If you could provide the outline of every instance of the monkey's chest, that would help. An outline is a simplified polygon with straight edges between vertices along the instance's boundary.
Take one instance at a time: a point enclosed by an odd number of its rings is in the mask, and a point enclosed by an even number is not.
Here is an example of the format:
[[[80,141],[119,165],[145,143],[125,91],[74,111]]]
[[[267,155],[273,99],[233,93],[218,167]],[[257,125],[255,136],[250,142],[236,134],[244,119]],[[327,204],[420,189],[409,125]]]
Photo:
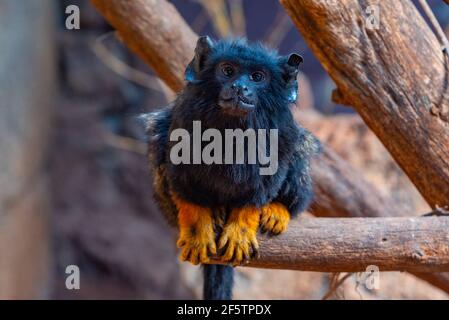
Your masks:
[[[225,165],[212,164],[210,165],[172,165],[170,172],[172,184],[172,188],[186,199],[203,206],[214,207],[240,207],[248,205],[262,205],[267,203],[276,196],[285,178],[286,172],[282,167],[277,170],[275,174],[269,175],[260,175],[260,165],[242,164]]]

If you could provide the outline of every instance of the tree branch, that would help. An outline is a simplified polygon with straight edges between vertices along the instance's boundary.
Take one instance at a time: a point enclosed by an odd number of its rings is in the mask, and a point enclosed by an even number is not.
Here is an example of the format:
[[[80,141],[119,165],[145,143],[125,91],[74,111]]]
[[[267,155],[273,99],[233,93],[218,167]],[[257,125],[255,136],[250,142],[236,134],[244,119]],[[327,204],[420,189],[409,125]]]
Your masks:
[[[289,229],[286,233],[275,237],[260,237],[260,258],[251,260],[248,266],[266,268],[327,272],[355,272],[364,271],[368,265],[376,265],[382,271],[436,272],[449,271],[449,217],[389,218],[310,218],[302,217],[291,222]]]
[[[280,0],[282,4],[323,66],[336,83],[338,88],[347,101],[355,107],[367,124],[379,138],[428,202],[432,207],[449,205],[449,63],[441,48],[440,44],[411,1],[384,0],[376,3],[379,9],[379,29],[368,28],[365,11],[370,1],[350,0],[345,2],[322,0],[311,1],[291,0]]]
[[[184,87],[183,72],[193,53],[197,37],[179,14],[173,5],[166,1],[152,0],[92,0],[93,4],[116,29],[122,41],[155,70],[159,77],[176,92]]]

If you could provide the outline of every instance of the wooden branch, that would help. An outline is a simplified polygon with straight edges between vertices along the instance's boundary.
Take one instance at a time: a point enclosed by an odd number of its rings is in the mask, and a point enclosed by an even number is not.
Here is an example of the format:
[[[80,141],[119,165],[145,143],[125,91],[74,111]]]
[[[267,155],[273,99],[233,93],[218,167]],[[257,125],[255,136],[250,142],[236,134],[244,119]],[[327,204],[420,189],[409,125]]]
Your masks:
[[[173,5],[166,1],[150,0],[91,0],[94,5],[116,29],[122,41],[154,69],[160,78],[175,91],[181,90],[184,86],[183,77],[183,72],[193,53],[197,37],[179,14]]]
[[[248,266],[266,268],[327,272],[353,272],[364,271],[370,265],[376,265],[382,271],[436,272],[449,271],[449,217],[390,218],[309,218],[304,217],[291,222],[289,229],[285,234],[274,237],[260,237],[260,257],[249,262]]]
[[[315,185],[315,193],[319,195],[316,201],[312,205],[312,213],[317,216],[326,217],[390,217],[407,216],[407,210],[399,203],[388,197],[383,196],[370,184],[363,187],[367,182],[361,177],[361,173],[354,172],[352,168],[332,151],[330,148],[326,148],[322,157],[313,162],[313,168],[314,178],[321,182]],[[449,293],[449,273],[418,273],[412,272],[412,274]],[[316,112],[312,111],[301,112],[301,120],[308,127],[313,129],[323,125],[322,122],[327,123],[325,119]],[[341,122],[339,125],[339,130],[346,131],[345,125],[353,125],[352,122],[347,123]],[[327,185],[331,185],[333,189],[329,191],[328,188],[322,188]],[[358,188],[362,188],[362,194],[357,194]],[[325,166],[319,163],[323,161],[328,163]],[[330,211],[334,205],[335,212]],[[323,166],[326,170],[320,170]],[[376,202],[380,203],[376,208]],[[369,194],[374,195],[369,198]]]
[[[449,63],[442,51],[440,44],[411,1],[401,0],[375,1],[380,13],[379,30],[366,28],[365,8],[372,1],[350,0],[344,2],[323,0],[310,1],[292,0],[280,0],[282,4],[323,66],[335,82],[343,95],[357,110],[367,124],[381,140],[431,206],[442,206],[449,205],[449,86],[448,81]]]
[[[427,2],[427,0],[417,0],[420,5],[426,17],[429,21],[438,39],[439,40],[443,50],[448,56],[449,58],[449,42],[447,38],[443,29],[439,23],[437,19],[433,13],[432,9]]]
[[[196,41],[196,35],[190,31],[186,32],[181,29],[186,28],[190,30],[177,12],[167,8],[172,6],[164,0],[159,1],[97,0],[92,0],[93,4],[102,12],[121,35],[123,41],[140,55],[173,90],[180,90],[183,86],[183,69],[193,55],[193,45]],[[405,214],[405,210],[389,198],[381,195],[379,191],[364,179],[362,174],[353,168],[327,147],[322,155],[313,162],[312,171],[316,195],[315,201],[312,207],[313,213],[322,216],[368,216],[375,217],[392,216]],[[171,30],[177,30],[177,32],[184,32],[184,36],[178,37],[170,43],[175,47],[188,48],[173,55],[170,46],[163,45],[159,46],[151,37],[163,39],[170,38]],[[432,283],[449,292],[449,277],[435,275]],[[182,66],[178,68],[169,68],[170,63],[166,61],[158,66],[155,58],[150,57],[154,51],[159,51],[154,54],[166,60],[170,60],[173,65]],[[121,9],[130,12],[141,10],[136,18],[130,19],[124,14],[115,14]],[[154,22],[160,20],[162,16],[159,12],[170,12],[169,16],[165,14],[163,27],[159,26]],[[288,234],[281,237],[286,237],[299,226],[293,223]],[[139,24],[154,26],[144,32]],[[138,30],[134,35],[127,37],[132,30]],[[147,52],[149,56],[138,53],[142,51]],[[156,1],[158,5],[150,5]],[[155,21],[145,21],[152,20],[156,16]],[[145,48],[135,49],[140,46]],[[266,242],[262,242],[263,247]]]

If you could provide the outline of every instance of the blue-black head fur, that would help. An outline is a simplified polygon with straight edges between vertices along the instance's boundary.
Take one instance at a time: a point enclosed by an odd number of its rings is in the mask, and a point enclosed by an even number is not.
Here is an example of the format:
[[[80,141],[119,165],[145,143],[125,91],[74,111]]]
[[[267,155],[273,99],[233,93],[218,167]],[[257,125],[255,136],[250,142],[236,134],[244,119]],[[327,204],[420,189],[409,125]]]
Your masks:
[[[255,128],[262,127],[271,127],[269,119],[286,116],[290,118],[290,106],[296,101],[298,85],[297,80],[298,68],[303,59],[299,55],[281,56],[274,50],[268,48],[259,43],[249,43],[243,39],[233,39],[213,41],[207,37],[201,37],[198,41],[194,58],[185,71],[185,78],[188,83],[177,101],[188,100],[190,105],[193,101],[195,105],[187,108],[191,114],[212,127],[218,125],[215,120],[222,124],[241,127],[242,126]],[[229,83],[221,81],[218,68],[221,63],[230,63],[240,70],[247,72],[251,70],[262,70],[266,76],[264,85],[260,85],[254,90],[256,95],[254,110],[243,114],[237,113],[238,117],[227,116],[226,109],[239,109],[237,108],[223,108],[220,104],[220,94]],[[256,85],[253,81],[245,80],[250,85]],[[245,78],[250,75],[244,73],[241,78]],[[236,79],[230,79],[231,82]]]

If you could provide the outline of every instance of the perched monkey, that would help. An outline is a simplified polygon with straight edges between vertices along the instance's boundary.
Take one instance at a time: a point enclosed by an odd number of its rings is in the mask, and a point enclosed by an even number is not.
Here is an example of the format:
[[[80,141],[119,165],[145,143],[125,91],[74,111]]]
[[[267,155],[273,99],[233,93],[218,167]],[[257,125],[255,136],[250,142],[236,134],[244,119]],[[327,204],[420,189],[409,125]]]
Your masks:
[[[186,87],[171,105],[159,111],[146,115],[149,144],[149,158],[154,179],[155,198],[168,221],[179,228],[179,238],[177,244],[181,249],[181,260],[204,264],[204,299],[231,299],[233,276],[233,269],[229,266],[208,264],[211,256],[217,256],[234,265],[242,264],[258,253],[258,242],[256,236],[258,229],[275,235],[285,231],[291,217],[306,209],[312,199],[312,188],[309,167],[310,157],[319,151],[321,145],[314,136],[296,124],[290,110],[297,98],[297,74],[302,58],[295,53],[285,57],[258,44],[250,44],[243,40],[229,40],[213,41],[207,37],[199,37],[194,57],[185,71]],[[194,147],[195,141],[187,142],[194,155],[188,155],[190,163],[173,163],[170,151],[176,143],[170,136],[178,129],[195,136],[195,122],[201,124],[201,130],[213,129],[224,136],[229,129],[277,130],[276,168],[269,174],[260,174],[262,166],[258,158],[250,163],[246,154],[244,163],[229,163],[221,160],[206,164],[191,160],[202,150]],[[206,139],[197,136],[201,148],[208,143]],[[237,147],[239,143],[235,140],[230,145]],[[248,148],[248,140],[242,144]],[[223,147],[227,144],[220,140]]]

